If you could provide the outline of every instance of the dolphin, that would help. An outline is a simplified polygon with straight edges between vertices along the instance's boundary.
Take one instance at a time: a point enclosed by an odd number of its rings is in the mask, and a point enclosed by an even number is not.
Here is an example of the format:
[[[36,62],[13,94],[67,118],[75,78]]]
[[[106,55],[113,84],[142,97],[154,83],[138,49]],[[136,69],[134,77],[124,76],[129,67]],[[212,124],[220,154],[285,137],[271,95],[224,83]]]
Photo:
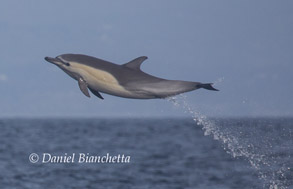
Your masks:
[[[217,91],[219,91],[212,86],[212,83],[208,83],[204,84],[199,82],[183,81],[162,79],[148,74],[141,70],[141,65],[147,58],[146,56],[142,56],[130,61],[130,62],[120,65],[116,64],[97,58],[80,54],[63,54],[53,58],[49,57],[45,57],[45,60],[56,65],[57,66],[74,79],[78,81],[79,88],[85,96],[90,97],[89,89],[93,94],[101,99],[104,99],[100,93],[104,93],[120,97],[138,99],[146,99],[165,98],[177,95],[186,92],[192,91],[201,88]]]

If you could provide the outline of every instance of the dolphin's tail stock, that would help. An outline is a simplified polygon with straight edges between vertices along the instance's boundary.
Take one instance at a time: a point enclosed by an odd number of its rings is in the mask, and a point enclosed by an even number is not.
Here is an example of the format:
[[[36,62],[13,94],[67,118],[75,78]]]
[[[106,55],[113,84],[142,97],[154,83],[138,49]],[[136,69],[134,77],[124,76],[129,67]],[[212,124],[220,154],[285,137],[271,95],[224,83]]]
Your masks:
[[[209,90],[219,91],[219,90],[214,88],[212,85],[214,83],[210,83],[202,84],[204,83],[201,83],[197,84],[198,89],[199,88],[203,88]]]
[[[212,85],[212,83],[202,83],[198,82],[182,81],[166,80],[168,81],[161,82],[154,88],[152,88],[156,90],[154,91],[152,91],[156,94],[155,96],[159,98],[165,98],[187,92],[202,88],[209,90],[218,91],[218,89],[215,89]]]

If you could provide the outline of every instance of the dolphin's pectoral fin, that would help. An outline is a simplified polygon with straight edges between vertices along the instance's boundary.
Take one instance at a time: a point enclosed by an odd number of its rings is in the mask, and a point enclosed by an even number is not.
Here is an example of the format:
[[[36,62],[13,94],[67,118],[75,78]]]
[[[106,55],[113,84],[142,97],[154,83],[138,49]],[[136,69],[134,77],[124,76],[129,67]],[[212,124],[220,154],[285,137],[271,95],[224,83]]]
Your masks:
[[[78,82],[80,89],[85,96],[90,97],[90,95],[87,87],[87,83],[81,78],[80,79],[79,77]]]
[[[142,56],[140,57],[139,57],[135,59],[130,61],[130,62],[123,64],[123,66],[133,69],[138,70],[140,70],[140,67],[143,61],[147,59],[147,58],[146,56]]]
[[[96,96],[101,99],[104,99],[98,91],[91,89],[93,88],[88,87],[91,92]]]

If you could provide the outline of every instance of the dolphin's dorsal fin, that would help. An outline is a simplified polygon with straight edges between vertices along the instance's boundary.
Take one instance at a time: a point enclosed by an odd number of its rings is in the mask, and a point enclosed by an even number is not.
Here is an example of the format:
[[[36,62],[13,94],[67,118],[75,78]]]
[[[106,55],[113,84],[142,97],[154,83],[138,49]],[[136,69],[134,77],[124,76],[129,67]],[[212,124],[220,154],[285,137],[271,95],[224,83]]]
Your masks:
[[[130,62],[123,64],[123,66],[133,69],[138,70],[140,70],[140,67],[143,61],[147,59],[147,58],[146,56],[142,56],[140,57],[139,57],[135,59],[130,61]]]
[[[78,82],[80,89],[85,96],[90,97],[90,95],[87,87],[87,83],[81,78],[80,79],[79,77]]]

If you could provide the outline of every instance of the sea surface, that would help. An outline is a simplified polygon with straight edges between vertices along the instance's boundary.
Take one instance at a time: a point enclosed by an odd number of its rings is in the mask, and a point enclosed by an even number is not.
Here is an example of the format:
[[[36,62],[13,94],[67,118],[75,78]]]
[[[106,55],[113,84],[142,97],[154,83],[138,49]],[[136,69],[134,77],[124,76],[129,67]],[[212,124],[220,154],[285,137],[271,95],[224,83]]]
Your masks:
[[[103,119],[99,118],[89,119],[0,119],[0,189],[42,189],[47,188],[62,189],[77,188],[110,189],[114,188],[121,189],[127,188],[142,189],[222,189],[235,188],[239,189],[268,188],[272,189],[283,188],[293,188],[293,118],[234,118],[210,119],[198,115],[180,119],[169,118],[159,119]],[[87,162],[79,163],[76,158],[74,162],[61,163],[55,162],[41,162],[44,152],[53,156],[77,156],[82,153],[92,156],[113,156],[124,155],[130,157],[129,162],[120,163],[106,162]],[[31,162],[31,160],[36,161],[36,157],[29,156],[33,153],[39,156],[38,162]]]

